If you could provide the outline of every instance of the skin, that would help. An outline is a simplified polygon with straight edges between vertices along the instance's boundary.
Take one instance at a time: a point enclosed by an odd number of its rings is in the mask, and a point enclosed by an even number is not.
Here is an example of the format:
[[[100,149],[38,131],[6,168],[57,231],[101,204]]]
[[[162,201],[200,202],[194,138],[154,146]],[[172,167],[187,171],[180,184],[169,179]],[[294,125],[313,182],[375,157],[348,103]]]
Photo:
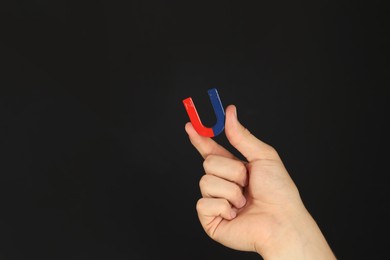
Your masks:
[[[197,203],[196,207],[200,222],[206,233],[214,240],[226,246],[236,250],[257,252],[265,259],[336,259],[318,226],[305,207],[301,199],[297,188],[283,164],[278,154],[273,147],[256,138],[238,121],[236,108],[233,104],[226,108],[225,134],[230,143],[245,157],[247,161],[242,161],[236,158],[233,154],[210,138],[199,136],[190,122],[186,124],[185,129],[191,142],[204,159],[204,169],[205,173],[200,180],[200,188],[202,196]]]

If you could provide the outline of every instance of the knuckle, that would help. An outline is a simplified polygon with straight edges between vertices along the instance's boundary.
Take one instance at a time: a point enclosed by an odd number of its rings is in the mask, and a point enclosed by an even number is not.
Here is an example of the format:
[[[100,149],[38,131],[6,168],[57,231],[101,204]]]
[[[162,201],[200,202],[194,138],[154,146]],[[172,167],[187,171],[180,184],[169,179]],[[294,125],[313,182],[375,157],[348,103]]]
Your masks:
[[[242,172],[240,168],[238,167],[234,167],[229,174],[229,181],[230,181],[236,184],[241,184],[242,181],[244,177]]]
[[[234,189],[232,189],[232,199],[236,201],[237,200],[239,200],[242,196],[242,192],[240,188],[236,185]]]
[[[225,201],[224,199],[221,207],[223,211],[229,211],[231,209],[231,205],[228,200],[225,199]]]
[[[240,181],[245,178],[245,176],[247,171],[246,167],[243,163],[239,163],[241,164],[238,164],[237,169],[235,172],[236,174],[235,178],[236,176],[237,181]]]
[[[211,176],[209,175],[203,175],[200,180],[199,183],[200,188],[202,189],[208,186],[209,181],[210,183]]]
[[[210,164],[210,156],[207,156],[203,162],[203,167],[206,172],[207,172],[208,168],[209,170]]]
[[[278,153],[274,147],[270,145],[267,145],[267,150],[266,152],[272,157],[277,157],[278,155]]]
[[[211,168],[213,163],[215,159],[215,156],[213,155],[208,155],[203,162],[203,168],[204,168],[206,172]]]
[[[198,200],[196,204],[196,209],[199,213],[200,212],[204,209],[205,205],[205,200],[202,198]]]
[[[241,142],[246,139],[252,135],[250,131],[247,128],[243,127],[239,133],[237,137],[233,138],[232,139],[232,143],[230,143],[234,146],[236,146],[240,145]]]
[[[242,135],[245,137],[247,137],[251,135],[251,133],[245,126],[242,132]]]

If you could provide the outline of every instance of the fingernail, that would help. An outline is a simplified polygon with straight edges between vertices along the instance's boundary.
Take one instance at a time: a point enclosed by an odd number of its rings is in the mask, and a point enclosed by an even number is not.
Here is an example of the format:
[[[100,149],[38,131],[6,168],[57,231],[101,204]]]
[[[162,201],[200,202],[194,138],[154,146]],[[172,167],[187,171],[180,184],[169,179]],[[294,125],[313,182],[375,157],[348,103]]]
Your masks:
[[[234,106],[234,115],[236,118],[237,120],[237,108],[238,107]]]
[[[232,219],[236,217],[237,215],[237,214],[233,209],[231,212],[231,217]]]

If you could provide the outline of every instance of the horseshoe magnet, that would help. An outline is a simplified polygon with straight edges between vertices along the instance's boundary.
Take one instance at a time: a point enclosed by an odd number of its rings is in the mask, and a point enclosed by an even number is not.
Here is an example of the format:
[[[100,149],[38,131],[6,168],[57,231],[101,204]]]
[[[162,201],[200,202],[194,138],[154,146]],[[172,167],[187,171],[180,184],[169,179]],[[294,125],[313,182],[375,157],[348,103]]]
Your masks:
[[[189,97],[183,100],[184,105],[191,122],[194,128],[197,132],[200,135],[208,137],[215,137],[223,131],[225,122],[225,112],[222,103],[218,94],[217,89],[213,88],[208,90],[208,94],[214,110],[217,120],[216,124],[212,127],[205,127],[202,123],[195,106],[191,97]]]

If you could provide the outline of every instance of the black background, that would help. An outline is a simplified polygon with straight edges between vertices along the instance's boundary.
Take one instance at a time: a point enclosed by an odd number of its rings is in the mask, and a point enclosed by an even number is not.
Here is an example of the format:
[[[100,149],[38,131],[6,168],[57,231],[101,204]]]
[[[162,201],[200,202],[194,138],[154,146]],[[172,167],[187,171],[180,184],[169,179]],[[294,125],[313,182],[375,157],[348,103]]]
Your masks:
[[[155,1],[77,1],[21,0],[0,2],[0,153],[0,259],[258,259],[257,254],[240,252],[223,247],[207,237],[197,219],[195,205],[200,196],[198,182],[203,173],[202,160],[188,140],[183,128],[188,119],[181,99],[192,97],[205,124],[212,126],[214,119],[206,89],[217,87],[224,106],[236,103],[240,120],[254,134],[277,149],[299,189],[305,204],[316,220],[339,259],[377,259],[387,253],[389,196],[388,168],[389,122],[388,61],[384,51],[388,48],[385,7],[371,1]],[[215,140],[231,148],[222,133]]]

